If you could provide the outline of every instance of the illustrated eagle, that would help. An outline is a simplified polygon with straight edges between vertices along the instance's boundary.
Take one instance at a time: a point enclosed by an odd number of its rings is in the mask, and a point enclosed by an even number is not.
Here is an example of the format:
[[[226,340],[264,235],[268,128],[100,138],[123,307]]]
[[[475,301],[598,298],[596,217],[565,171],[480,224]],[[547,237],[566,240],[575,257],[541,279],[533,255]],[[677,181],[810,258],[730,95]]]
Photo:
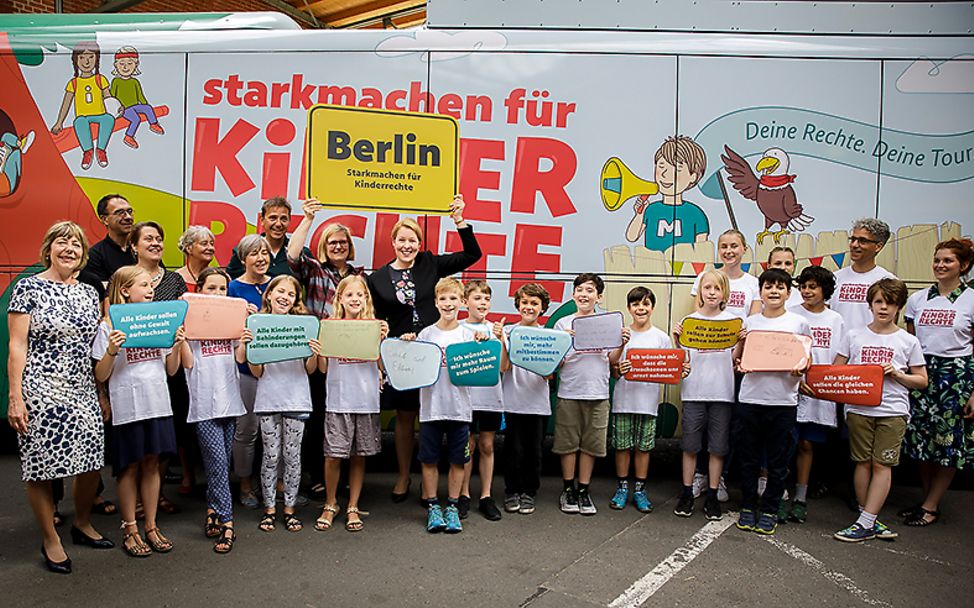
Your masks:
[[[762,243],[764,238],[769,234],[773,235],[774,242],[778,243],[781,236],[791,231],[800,232],[813,222],[814,218],[803,213],[803,206],[797,202],[796,194],[791,184],[797,176],[788,174],[790,160],[786,152],[779,148],[769,148],[755,166],[761,178],[755,175],[744,158],[725,145],[725,153],[721,156],[734,188],[746,198],[754,201],[765,218],[765,229],[757,235],[757,243]],[[771,233],[770,228],[777,223],[781,230]]]

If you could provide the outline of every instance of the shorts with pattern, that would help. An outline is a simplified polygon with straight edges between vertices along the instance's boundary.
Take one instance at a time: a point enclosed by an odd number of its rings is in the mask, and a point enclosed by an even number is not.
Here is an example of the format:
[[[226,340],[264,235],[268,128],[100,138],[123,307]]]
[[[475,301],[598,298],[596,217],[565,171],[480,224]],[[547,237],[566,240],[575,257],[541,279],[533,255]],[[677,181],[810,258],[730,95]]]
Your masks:
[[[655,446],[656,424],[656,416],[648,414],[624,413],[612,413],[610,420],[610,431],[612,447],[616,450],[627,450],[636,449],[643,452],[651,451]]]
[[[324,423],[323,451],[325,457],[346,459],[352,456],[371,456],[377,454],[381,451],[381,423],[379,414],[334,413],[325,411]]]

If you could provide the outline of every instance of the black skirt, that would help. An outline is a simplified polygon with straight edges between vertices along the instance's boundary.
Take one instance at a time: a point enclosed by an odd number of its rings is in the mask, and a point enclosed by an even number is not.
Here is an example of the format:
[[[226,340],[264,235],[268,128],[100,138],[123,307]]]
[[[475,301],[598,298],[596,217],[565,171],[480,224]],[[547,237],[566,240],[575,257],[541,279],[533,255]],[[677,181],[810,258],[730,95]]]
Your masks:
[[[172,416],[162,417],[134,422],[114,427],[114,436],[112,462],[114,476],[118,478],[127,467],[142,460],[147,455],[175,454],[176,450],[176,439]]]

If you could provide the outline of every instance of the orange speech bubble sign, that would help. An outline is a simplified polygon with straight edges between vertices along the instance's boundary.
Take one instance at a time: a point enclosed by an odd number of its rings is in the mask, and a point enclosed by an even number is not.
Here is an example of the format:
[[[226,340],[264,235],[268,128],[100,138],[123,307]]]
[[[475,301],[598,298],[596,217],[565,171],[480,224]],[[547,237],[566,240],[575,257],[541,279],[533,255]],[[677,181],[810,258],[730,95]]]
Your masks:
[[[644,382],[649,382],[665,384],[678,384],[682,377],[682,371],[686,353],[680,349],[632,349],[627,352],[626,358],[632,365],[631,370],[624,375],[626,380]]]

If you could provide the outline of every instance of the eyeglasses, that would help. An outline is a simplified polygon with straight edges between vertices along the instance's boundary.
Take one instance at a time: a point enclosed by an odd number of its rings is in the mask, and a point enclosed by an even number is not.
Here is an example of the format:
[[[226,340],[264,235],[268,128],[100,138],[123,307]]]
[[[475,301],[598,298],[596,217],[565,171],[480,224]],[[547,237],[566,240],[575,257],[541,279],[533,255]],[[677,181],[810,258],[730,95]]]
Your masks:
[[[131,208],[121,208],[123,209],[118,209],[110,215],[117,217],[122,217],[127,215],[134,217],[134,210]]]
[[[348,247],[350,241],[344,240],[339,241],[329,241],[325,244],[329,247],[334,248],[339,248]]]
[[[862,237],[857,237],[853,236],[848,238],[848,242],[851,244],[858,243],[862,245],[867,244],[879,244],[881,241],[866,238]]]

